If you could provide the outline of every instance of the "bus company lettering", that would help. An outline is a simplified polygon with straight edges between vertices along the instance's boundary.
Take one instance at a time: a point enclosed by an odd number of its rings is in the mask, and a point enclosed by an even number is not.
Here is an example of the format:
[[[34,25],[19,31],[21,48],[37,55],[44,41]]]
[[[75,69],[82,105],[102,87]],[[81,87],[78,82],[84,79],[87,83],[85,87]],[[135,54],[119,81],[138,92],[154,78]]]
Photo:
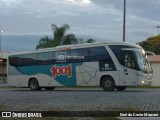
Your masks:
[[[63,66],[59,67],[61,66],[55,66],[57,65],[54,66],[50,69],[52,73],[52,77],[54,78],[60,75],[64,75],[62,76],[67,75],[68,75],[68,77],[69,79],[72,75],[72,68],[71,64],[67,66]]]

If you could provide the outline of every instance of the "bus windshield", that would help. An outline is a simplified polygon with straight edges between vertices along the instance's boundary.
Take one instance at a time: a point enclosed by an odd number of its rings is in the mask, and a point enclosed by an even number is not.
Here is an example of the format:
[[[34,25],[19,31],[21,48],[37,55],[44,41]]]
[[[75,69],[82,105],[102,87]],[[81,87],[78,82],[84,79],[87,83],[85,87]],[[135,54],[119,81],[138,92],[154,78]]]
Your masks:
[[[147,55],[146,55],[144,50],[139,49],[139,51],[138,49],[135,53],[136,55],[136,59],[138,64],[139,70],[145,73],[152,73],[153,71],[149,62],[147,58]]]

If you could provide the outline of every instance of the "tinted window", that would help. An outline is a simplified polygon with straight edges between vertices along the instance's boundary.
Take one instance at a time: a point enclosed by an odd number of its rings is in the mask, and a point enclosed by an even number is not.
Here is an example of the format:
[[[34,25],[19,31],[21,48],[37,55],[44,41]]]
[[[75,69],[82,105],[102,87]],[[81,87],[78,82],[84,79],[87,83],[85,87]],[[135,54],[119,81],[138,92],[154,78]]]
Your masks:
[[[28,64],[28,66],[32,65],[36,65],[37,54],[25,54],[27,55],[23,55],[23,66],[27,66]]]
[[[21,66],[23,63],[22,56],[10,56],[9,59],[9,64],[12,66]]]
[[[89,48],[89,61],[104,61],[109,63],[113,63],[113,62],[108,52],[105,47],[95,47],[93,48]]]
[[[122,48],[134,48],[130,46],[118,45],[111,45],[109,46],[112,51],[118,60],[120,64],[123,64],[122,52]]]
[[[37,64],[50,64],[52,60],[52,52],[41,52],[43,53],[38,53],[37,56]]]
[[[137,69],[137,64],[135,59],[135,55],[133,51],[126,51],[124,50],[122,55],[123,59],[122,65],[129,68],[136,69]]]
[[[68,62],[87,62],[88,60],[88,49],[86,48],[82,48],[80,49],[76,49],[70,50],[70,54],[67,55],[67,58]]]
[[[56,63],[56,52],[54,52],[56,51],[52,52],[52,62],[55,63]]]
[[[86,48],[83,48],[79,49],[75,49],[64,51],[58,51],[54,53],[53,54],[53,61],[57,63],[65,63],[63,62],[67,63],[80,62],[87,62],[88,60],[88,49]]]
[[[72,50],[55,52],[53,56],[53,60],[56,62],[62,63],[67,62],[67,63],[80,62],[84,62],[99,61],[104,61],[109,63],[113,63],[113,62],[108,52],[105,47],[91,47],[93,48],[88,48],[72,49]]]

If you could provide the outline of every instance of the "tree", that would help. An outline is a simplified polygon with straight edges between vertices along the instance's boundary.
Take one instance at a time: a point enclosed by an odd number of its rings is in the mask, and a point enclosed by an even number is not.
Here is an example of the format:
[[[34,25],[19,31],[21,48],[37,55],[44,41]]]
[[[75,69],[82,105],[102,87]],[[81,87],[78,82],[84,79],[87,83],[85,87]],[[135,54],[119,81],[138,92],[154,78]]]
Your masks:
[[[53,39],[49,38],[46,36],[44,37],[39,40],[39,44],[36,47],[36,49],[44,48],[55,47],[61,45],[76,44],[80,43],[80,44],[88,42],[86,43],[90,43],[95,42],[95,40],[90,38],[91,39],[89,39],[86,41],[85,42],[82,38],[78,39],[80,38],[75,38],[77,37],[73,34],[66,34],[67,30],[71,29],[70,28],[68,24],[65,24],[59,27],[58,28],[55,24],[51,24],[51,28],[53,33]]]
[[[47,36],[44,37],[39,40],[39,43],[36,47],[36,49],[43,48],[45,48],[49,46],[48,44],[53,40],[51,38],[47,38],[49,37]]]
[[[67,30],[71,29],[70,28],[68,24],[64,24],[63,26],[58,27],[54,24],[51,25],[51,26],[53,33],[53,39],[49,39],[47,36],[40,39],[39,42],[39,43],[36,47],[36,49],[44,48],[53,47],[61,45],[76,44],[78,43],[77,39],[74,34],[68,34],[66,35]]]
[[[143,47],[146,51],[150,51],[155,53],[156,54],[160,54],[160,35],[156,35],[158,36],[153,36],[146,39],[148,40],[140,42],[139,45]]]
[[[54,37],[53,42],[54,40],[55,44],[60,45],[62,45],[65,38],[65,33],[66,35],[67,30],[71,29],[70,28],[68,24],[64,24],[63,26],[58,27],[54,24],[51,25],[51,26],[53,33],[53,39]]]
[[[95,40],[91,38],[86,41],[87,43],[91,43],[95,42]]]
[[[85,43],[84,39],[82,38],[77,38],[78,44],[82,44]]]
[[[74,34],[67,34],[65,37],[63,42],[61,42],[65,45],[74,44],[78,44],[78,40]]]

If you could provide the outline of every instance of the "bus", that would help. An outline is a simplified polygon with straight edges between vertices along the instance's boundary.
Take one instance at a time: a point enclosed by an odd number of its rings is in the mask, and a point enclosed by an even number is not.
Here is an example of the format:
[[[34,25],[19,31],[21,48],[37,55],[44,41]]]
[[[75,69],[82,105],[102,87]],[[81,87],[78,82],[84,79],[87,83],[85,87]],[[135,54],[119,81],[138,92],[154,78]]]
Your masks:
[[[103,42],[101,43],[89,43],[74,45],[67,45],[59,46],[52,48],[43,49],[27,52],[21,52],[13,53],[9,54],[8,59],[8,82],[10,86],[24,87],[28,87],[32,90],[41,90],[43,87],[47,90],[52,90],[56,87],[61,86],[70,86],[68,87],[77,86],[100,86],[106,91],[112,91],[116,89],[119,91],[125,90],[128,86],[132,86],[151,85],[153,78],[153,72],[149,62],[146,54],[142,47],[138,45],[132,43],[122,42]]]

